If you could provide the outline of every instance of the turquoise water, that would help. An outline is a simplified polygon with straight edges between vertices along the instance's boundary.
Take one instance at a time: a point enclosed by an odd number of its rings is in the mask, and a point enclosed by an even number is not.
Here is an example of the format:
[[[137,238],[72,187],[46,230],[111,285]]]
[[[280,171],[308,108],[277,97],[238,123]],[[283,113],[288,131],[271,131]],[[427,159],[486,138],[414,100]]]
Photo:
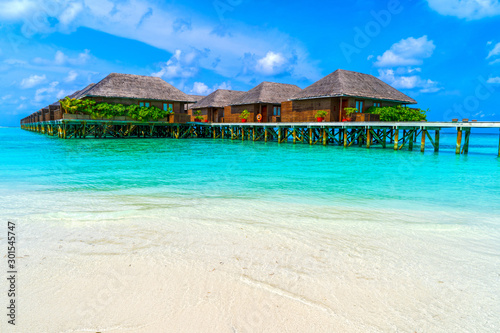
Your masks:
[[[90,192],[139,193],[196,197],[255,199],[341,206],[383,206],[406,209],[453,210],[482,212],[486,210],[493,214],[500,214],[500,160],[496,156],[498,135],[477,135],[472,137],[469,156],[454,156],[454,134],[443,134],[441,151],[436,155],[429,146],[425,153],[375,148],[368,149],[355,147],[350,148],[268,143],[240,141],[147,139],[129,140],[62,140],[15,129],[0,129],[0,151],[2,186],[4,191]]]
[[[63,140],[16,129],[0,129],[0,194],[3,218],[19,221],[22,226],[25,250],[73,258],[71,262],[78,263],[78,256],[89,253],[76,247],[63,253],[52,244],[69,238],[83,241],[94,237],[77,222],[102,227],[98,234],[114,241],[105,246],[117,253],[125,253],[137,243],[137,226],[141,225],[167,237],[178,229],[189,228],[190,248],[186,249],[182,240],[172,238],[170,243],[153,244],[141,254],[145,259],[165,247],[174,247],[187,258],[209,262],[214,257],[223,257],[231,246],[240,246],[254,264],[256,277],[277,256],[287,255],[279,251],[261,251],[264,246],[256,245],[251,252],[244,241],[230,243],[228,233],[248,227],[264,243],[283,242],[295,255],[285,257],[304,281],[309,275],[317,288],[329,288],[325,275],[341,274],[344,282],[359,283],[349,273],[353,266],[378,281],[367,289],[396,301],[355,314],[360,322],[376,331],[389,331],[393,326],[385,327],[380,318],[385,318],[404,331],[425,328],[429,331],[494,331],[499,321],[500,299],[498,295],[500,271],[500,160],[496,155],[498,148],[498,134],[473,134],[468,156],[454,154],[455,134],[441,134],[442,150],[436,155],[430,147],[422,155],[417,147],[414,152],[376,148],[342,147],[193,139]],[[414,292],[421,307],[431,303],[439,315],[426,317],[410,307],[394,316],[391,312],[408,305],[400,303],[405,296]],[[295,290],[282,281],[280,289],[312,298],[320,290]],[[406,289],[391,296],[385,294],[385,283],[404,284]],[[443,290],[426,284],[433,279],[449,282]],[[320,250],[330,255],[316,262]],[[335,303],[325,301],[325,307],[335,310]],[[460,317],[460,311],[468,311],[469,317]],[[236,274],[226,263],[228,273]],[[300,253],[292,250],[304,245]],[[115,235],[117,229],[126,234]]]

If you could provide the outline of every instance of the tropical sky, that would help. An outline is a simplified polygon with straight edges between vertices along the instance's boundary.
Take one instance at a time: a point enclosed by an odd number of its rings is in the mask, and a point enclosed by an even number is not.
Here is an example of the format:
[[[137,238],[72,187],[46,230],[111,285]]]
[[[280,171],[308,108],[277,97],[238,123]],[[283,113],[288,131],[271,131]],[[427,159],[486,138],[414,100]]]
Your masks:
[[[498,101],[500,89],[500,2],[496,0],[398,0],[317,1],[207,0],[202,1],[118,0],[0,0],[0,126],[17,126],[21,118],[89,84],[97,82],[112,72],[158,76],[189,94],[206,95],[218,88],[248,90],[263,81],[292,83],[304,88],[339,68],[374,75],[418,101],[418,107],[429,110],[428,119],[435,121],[467,118],[486,121],[500,120]]]

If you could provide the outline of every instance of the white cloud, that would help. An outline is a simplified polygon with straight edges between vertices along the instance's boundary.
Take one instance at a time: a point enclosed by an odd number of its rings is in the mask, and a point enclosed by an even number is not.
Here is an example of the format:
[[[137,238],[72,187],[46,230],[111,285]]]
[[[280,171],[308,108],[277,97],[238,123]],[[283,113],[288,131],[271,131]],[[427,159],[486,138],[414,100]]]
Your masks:
[[[200,82],[195,82],[192,89],[191,88],[189,92],[190,94],[201,95],[208,95],[216,90],[221,89],[231,90],[232,89],[231,84],[230,82],[224,82],[220,84],[217,84],[210,88],[209,86],[204,83]]]
[[[90,58],[90,50],[86,49],[85,48],[84,52],[80,53],[75,57],[68,56],[59,50],[56,53],[53,60],[44,59],[40,58],[35,58],[33,61],[38,64],[47,65],[56,65],[60,66],[67,65],[85,65]]]
[[[495,56],[500,55],[500,43],[497,43],[489,53],[487,57],[485,58],[488,59]]]
[[[487,82],[487,83],[494,84],[500,84],[500,77],[492,77],[488,79]]]
[[[500,14],[500,2],[497,0],[427,0],[430,7],[441,15],[454,16],[462,19],[473,20],[496,16]]]
[[[206,56],[206,52],[204,52],[194,49],[192,51],[185,53],[178,49],[170,59],[166,62],[160,64],[160,71],[156,72],[151,75],[155,76],[160,77],[167,79],[186,79],[194,76],[198,73],[199,67],[199,63],[202,58]]]
[[[61,23],[65,25],[67,25],[71,23],[83,9],[83,5],[81,3],[73,2],[68,5],[68,6],[59,16],[58,18]]]
[[[25,89],[34,87],[35,86],[40,84],[47,79],[45,75],[40,76],[38,75],[32,75],[27,78],[23,79],[20,84],[21,88]]]
[[[432,40],[428,40],[426,34],[423,37],[417,38],[410,37],[402,40],[392,45],[390,49],[384,52],[381,56],[377,56],[377,61],[375,62],[375,66],[380,67],[407,66],[423,64],[423,58],[429,58],[433,53],[435,46]]]
[[[230,82],[224,82],[222,83],[214,86],[214,91],[219,89],[232,90],[232,87]]]
[[[34,10],[37,6],[36,1],[26,0],[3,0],[0,3],[0,18],[10,20],[20,19],[24,18]]]
[[[195,82],[191,91],[192,94],[199,95],[207,95],[209,94],[214,91],[211,89],[205,84],[201,82]]]
[[[63,80],[66,82],[72,82],[78,77],[78,73],[75,71],[71,71],[67,74],[69,75]]]
[[[59,99],[67,95],[67,92],[63,90],[58,88],[59,82],[55,81],[53,81],[46,87],[41,88],[37,89],[35,94],[34,101],[37,103],[44,101],[55,101],[56,98]]]
[[[257,72],[255,62],[248,76],[237,76],[241,71],[245,54],[252,54],[262,58],[270,49],[276,54],[284,55],[289,63],[286,72],[281,73],[302,80],[317,80],[321,76],[316,62],[312,62],[305,46],[291,36],[276,29],[270,29],[242,23],[232,22],[230,27],[223,26],[223,30],[231,32],[223,34],[214,34],[214,27],[222,23],[211,15],[199,16],[195,19],[190,18],[182,6],[170,5],[154,0],[130,0],[126,1],[108,0],[73,0],[69,1],[37,0],[0,0],[3,5],[21,2],[29,4],[16,11],[17,15],[10,15],[18,20],[31,35],[38,33],[52,33],[58,31],[65,32],[83,27],[119,37],[138,41],[173,54],[178,50],[189,53],[192,48],[210,51],[192,67],[212,71],[221,76],[235,78],[245,82],[263,73]],[[264,72],[275,72],[279,67],[279,60],[267,66],[264,60],[259,69]],[[160,72],[176,76],[187,72],[178,68],[167,68]],[[27,18],[32,17],[39,13],[35,28]],[[50,7],[49,11],[39,10],[43,7]],[[58,6],[44,6],[54,2]],[[63,58],[59,55],[56,61],[61,62]],[[47,63],[42,59],[36,59],[41,63]],[[56,18],[56,21],[48,18]]]
[[[256,71],[262,74],[267,75],[275,75],[283,72],[287,63],[287,59],[280,53],[276,53],[269,51],[266,56],[262,58],[257,60]]]
[[[441,87],[438,86],[438,82],[433,81],[429,79],[423,79],[417,75],[409,75],[413,72],[409,70],[405,73],[400,69],[396,70],[390,69],[379,69],[379,79],[387,83],[397,89],[419,89],[420,92],[425,93],[432,93],[441,90]]]

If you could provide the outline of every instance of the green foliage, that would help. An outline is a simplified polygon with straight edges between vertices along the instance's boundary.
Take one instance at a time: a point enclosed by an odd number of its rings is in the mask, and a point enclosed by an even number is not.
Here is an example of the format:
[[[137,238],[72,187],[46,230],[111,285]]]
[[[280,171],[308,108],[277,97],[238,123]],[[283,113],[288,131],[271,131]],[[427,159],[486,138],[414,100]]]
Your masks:
[[[202,114],[201,110],[198,110],[194,111],[194,113],[195,117],[193,117],[197,120],[201,120],[199,121],[203,120],[203,116],[200,115]]]
[[[316,118],[325,118],[327,116],[328,112],[323,110],[318,110],[315,115]]]
[[[67,97],[62,100],[60,100],[60,105],[61,103],[62,108],[65,112],[66,113],[77,114],[75,113],[87,114],[91,114],[91,111],[94,105],[96,104],[95,101],[86,99],[84,100],[71,99]]]
[[[90,115],[93,119],[100,118],[107,118],[109,119],[113,117],[124,116],[128,116],[135,120],[142,121],[154,121],[165,118],[169,115],[173,113],[171,107],[166,111],[163,110],[154,106],[150,107],[141,107],[138,105],[132,105],[126,106],[121,104],[97,103],[93,100],[88,99],[82,100],[71,99],[67,97],[60,101],[61,105],[66,113],[83,114]]]
[[[249,114],[248,110],[245,109],[240,115],[240,117],[239,115],[240,119],[248,119],[249,115],[250,117],[250,112]]]
[[[357,113],[358,111],[358,109],[356,108],[344,108],[344,112],[345,111],[347,117],[348,117],[354,113]]]
[[[396,106],[394,107],[370,107],[367,111],[367,113],[378,114],[380,115],[380,120],[383,121],[427,121],[426,114],[429,110],[423,110],[415,108],[411,108],[400,106]]]

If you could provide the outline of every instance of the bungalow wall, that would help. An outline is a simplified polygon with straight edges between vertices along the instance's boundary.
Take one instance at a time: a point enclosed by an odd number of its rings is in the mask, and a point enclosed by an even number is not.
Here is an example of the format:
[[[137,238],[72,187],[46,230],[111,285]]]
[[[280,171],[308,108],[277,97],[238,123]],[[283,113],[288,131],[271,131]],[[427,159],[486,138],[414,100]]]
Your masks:
[[[204,108],[200,109],[189,109],[188,111],[188,115],[189,115],[191,120],[189,120],[195,122],[195,117],[198,116],[194,113],[198,110],[202,111],[201,112],[201,116],[203,117],[203,121],[207,120],[210,122],[222,122],[221,120],[224,116],[224,109],[226,108]]]
[[[344,109],[347,108],[356,108],[356,101],[363,101],[363,107],[360,113],[365,112],[376,103],[380,103],[382,107],[400,105],[400,103],[361,98],[348,97],[340,98],[324,98],[290,101],[282,102],[281,106],[282,122],[315,122],[316,118],[315,115],[317,111],[322,110],[326,111],[328,113],[324,121],[336,122],[341,121],[346,115]],[[339,110],[342,110],[340,115]]]
[[[241,118],[239,117],[244,110],[247,110],[250,114],[247,120],[249,122],[257,122],[257,115],[260,114],[263,116],[261,122],[273,122],[277,121],[277,117],[273,115],[274,106],[281,106],[281,104],[250,104],[246,105],[241,105],[229,106],[224,108],[224,123],[236,123],[241,122]]]

